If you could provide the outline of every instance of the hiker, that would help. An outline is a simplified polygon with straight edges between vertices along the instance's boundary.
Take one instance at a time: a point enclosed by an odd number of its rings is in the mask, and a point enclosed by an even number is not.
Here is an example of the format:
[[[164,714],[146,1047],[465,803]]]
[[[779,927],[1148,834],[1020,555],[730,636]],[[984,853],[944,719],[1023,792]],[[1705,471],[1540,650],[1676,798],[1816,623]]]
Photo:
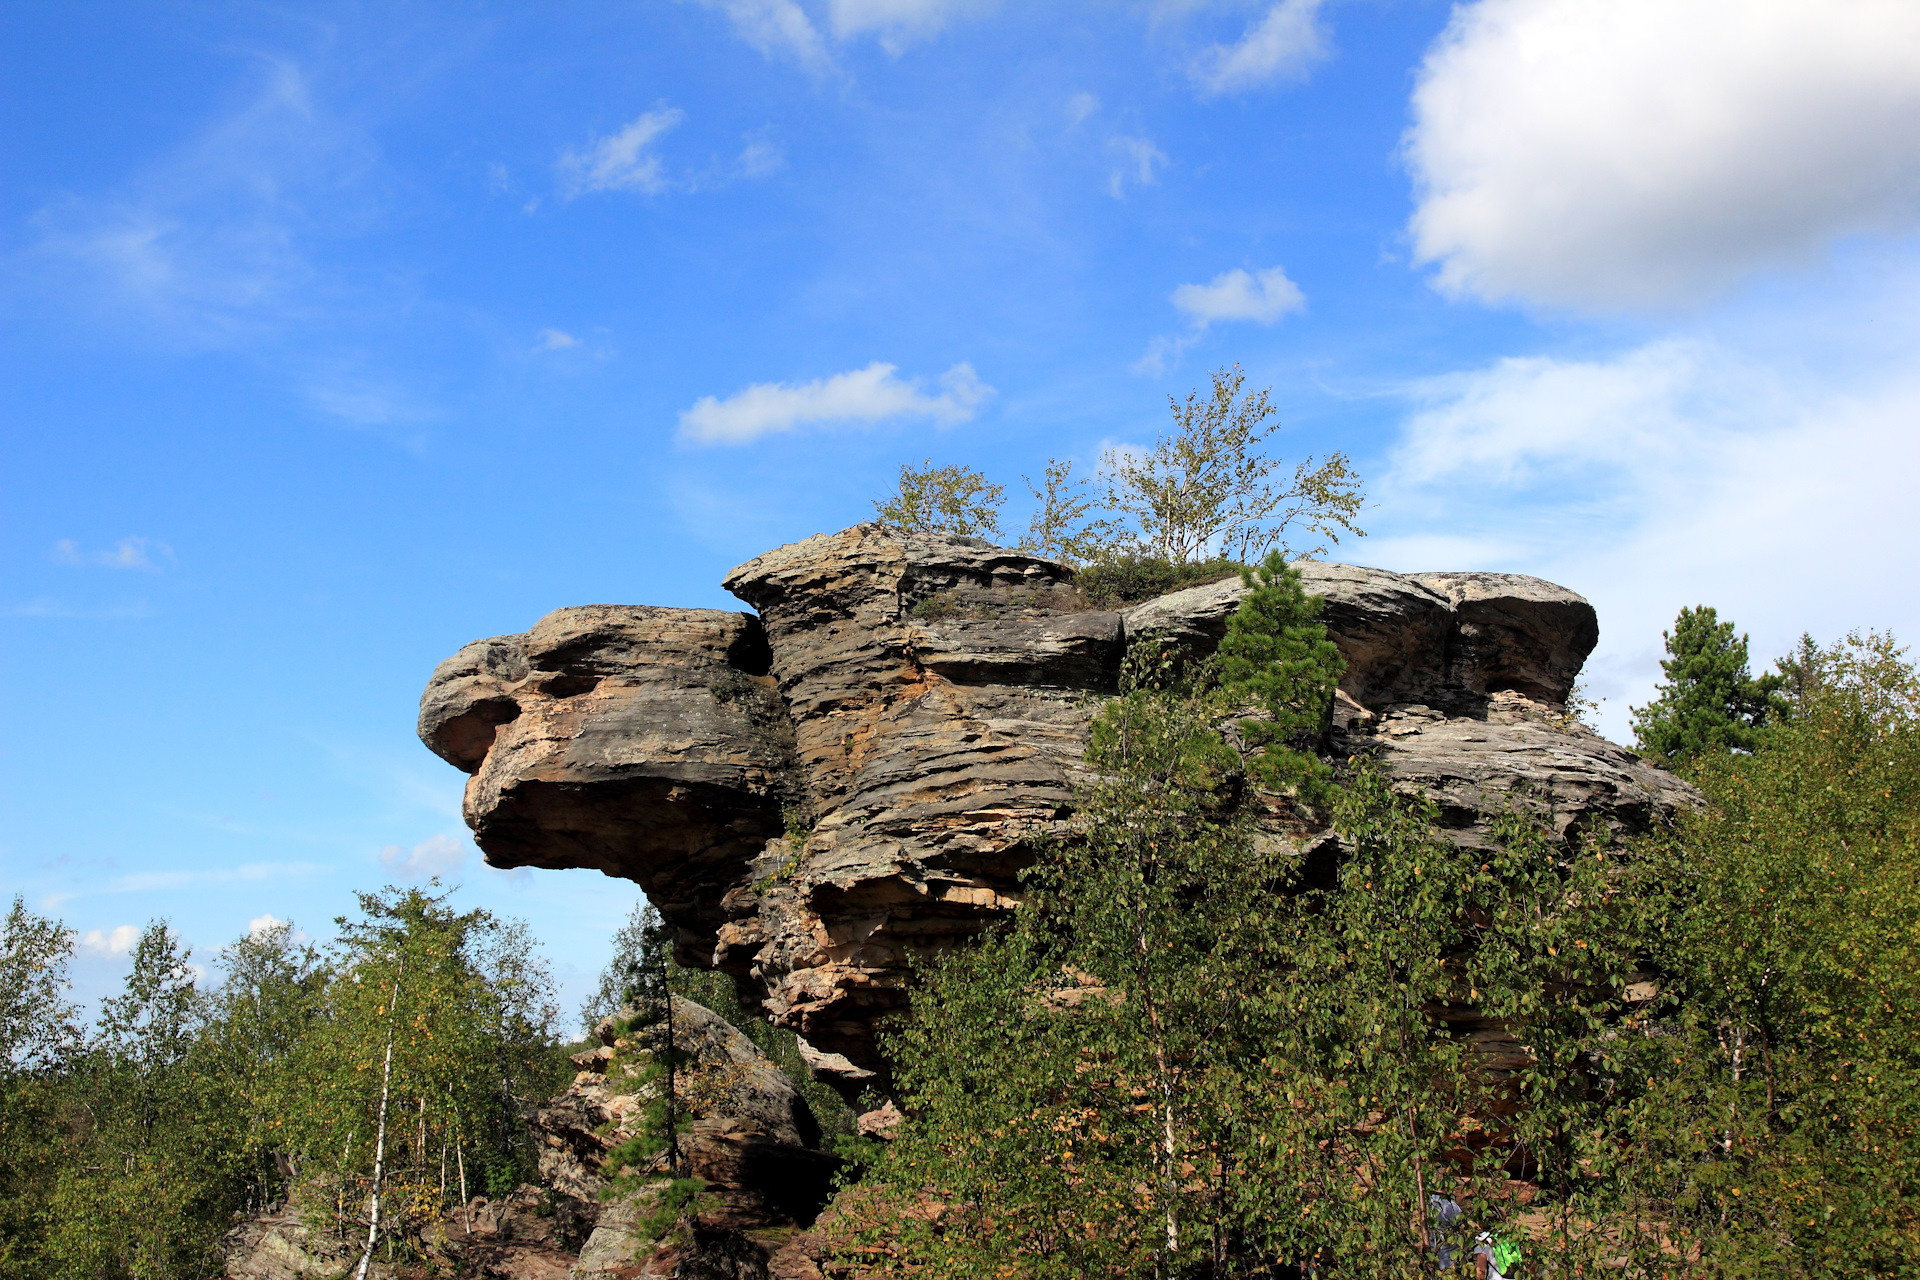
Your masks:
[[[1476,1239],[1473,1254],[1476,1280],[1512,1280],[1517,1274],[1520,1252],[1518,1245],[1496,1232],[1483,1232]]]

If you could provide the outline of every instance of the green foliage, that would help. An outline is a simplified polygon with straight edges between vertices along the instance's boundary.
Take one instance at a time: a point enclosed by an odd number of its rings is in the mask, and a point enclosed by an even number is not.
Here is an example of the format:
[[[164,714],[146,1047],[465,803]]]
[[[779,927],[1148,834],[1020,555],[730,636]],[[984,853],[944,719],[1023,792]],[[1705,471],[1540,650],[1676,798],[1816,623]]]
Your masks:
[[[1075,583],[1091,601],[1106,607],[1149,600],[1174,591],[1225,580],[1236,576],[1246,567],[1237,561],[1221,558],[1188,563],[1179,563],[1147,555],[1111,554],[1076,572]]]
[[[1710,802],[1645,847],[1641,886],[1658,923],[1647,938],[1661,988],[1627,1048],[1646,1082],[1633,1111],[1638,1175],[1647,1202],[1665,1209],[1661,1230],[1695,1242],[1702,1275],[1912,1276],[1920,1251],[1920,855],[1920,680],[1890,636],[1855,635],[1829,649],[1802,650],[1803,670],[1790,720],[1768,729],[1754,755],[1702,754],[1692,774]]]
[[[1241,394],[1246,377],[1237,365],[1213,372],[1208,394],[1193,392],[1183,401],[1169,399],[1174,428],[1146,451],[1108,450],[1102,461],[1108,478],[1106,504],[1119,520],[1132,524],[1132,540],[1141,552],[1180,564],[1223,554],[1248,563],[1276,548],[1288,554],[1319,555],[1326,545],[1290,553],[1285,539],[1288,528],[1298,524],[1332,544],[1344,533],[1365,536],[1354,522],[1364,501],[1360,482],[1345,455],[1337,452],[1318,464],[1310,457],[1297,464],[1290,482],[1275,481],[1279,463],[1262,452],[1274,411],[1267,391]]]
[[[981,472],[956,464],[934,468],[929,458],[919,470],[902,463],[898,487],[888,501],[873,503],[879,520],[908,531],[926,531],[995,538],[1000,537],[999,508],[1004,501],[1004,487],[987,481]]]
[[[1036,486],[1030,478],[1021,477],[1038,504],[1019,548],[1077,567],[1108,558],[1119,541],[1119,533],[1115,520],[1095,515],[1098,508],[1087,479],[1074,477],[1072,460],[1050,459],[1044,467],[1042,485]]]
[[[816,1080],[799,1053],[795,1033],[771,1024],[760,1012],[743,1006],[733,980],[724,973],[679,965],[665,955],[666,981],[672,992],[719,1015],[747,1037],[783,1073],[805,1099],[828,1141],[854,1132],[857,1118],[836,1091]],[[660,929],[659,915],[644,898],[635,904],[627,921],[615,935],[615,953],[599,979],[599,993],[623,991],[631,967],[644,961],[641,953],[650,931]],[[798,806],[786,811],[789,819],[789,839],[804,838],[805,832],[794,829],[806,820]],[[621,1001],[616,996],[607,1013],[589,1017],[589,1029],[599,1018],[619,1011]],[[601,1007],[599,995],[582,1010],[585,1017]]]
[[[1274,413],[1267,391],[1243,394],[1245,375],[1238,366],[1213,372],[1209,392],[1169,401],[1173,427],[1148,449],[1112,448],[1104,452],[1098,482],[1075,474],[1072,460],[1049,459],[1039,484],[1022,477],[1036,504],[1019,548],[1086,571],[1080,581],[1098,599],[1139,600],[1211,577],[1185,577],[1181,571],[1225,561],[1229,572],[1278,548],[1285,555],[1319,556],[1342,535],[1365,536],[1355,522],[1365,501],[1361,482],[1343,452],[1303,460],[1283,479],[1280,461],[1264,452]],[[888,500],[874,504],[881,520],[901,528],[998,537],[1004,490],[976,470],[956,465],[934,468],[929,460],[918,470],[902,464],[898,489]],[[1315,544],[1289,552],[1288,530],[1305,529]]]
[[[1753,752],[1768,718],[1781,705],[1777,693],[1785,681],[1778,673],[1753,677],[1749,671],[1748,642],[1744,635],[1736,636],[1733,622],[1720,622],[1713,607],[1682,608],[1673,630],[1662,634],[1668,656],[1661,664],[1666,678],[1653,702],[1632,710],[1636,741],[1643,752],[1674,764],[1731,751]]]
[[[30,1277],[41,1273],[50,1197],[65,1153],[58,1129],[60,1076],[80,1035],[71,1022],[76,1011],[67,996],[74,931],[26,909],[23,899],[16,897],[0,929],[0,1062],[0,1275]]]
[[[704,1180],[692,1177],[672,1178],[658,1186],[650,1203],[635,1219],[635,1233],[644,1239],[653,1240],[661,1239],[681,1224],[695,1209],[707,1185]]]
[[[93,1276],[206,1276],[218,1269],[213,1251],[240,1202],[241,1181],[232,1150],[209,1142],[189,1118],[224,1119],[231,1104],[218,1079],[200,1068],[207,1064],[200,1039],[203,1011],[189,952],[181,948],[164,921],[154,921],[141,934],[122,993],[103,1001],[96,1039],[73,1057],[64,1075],[60,1109],[80,1148],[63,1160],[47,1211],[46,1255],[52,1273]]]
[[[360,916],[337,920],[339,935],[313,1020],[286,1063],[276,1121],[283,1146],[306,1172],[328,1174],[337,1190],[324,1226],[354,1220],[373,1185],[383,1095],[388,1123],[384,1162],[383,1216],[403,1241],[436,1220],[460,1190],[442,1171],[464,1169],[472,1182],[510,1187],[535,1176],[535,1153],[519,1112],[527,1100],[546,1096],[564,1081],[547,1051],[554,1015],[550,983],[523,926],[500,921],[484,910],[455,912],[444,894],[391,889],[360,896]],[[391,1035],[393,1048],[390,1080],[382,1058]]]
[[[1280,552],[1272,550],[1258,568],[1241,571],[1247,590],[1231,618],[1218,652],[1219,674],[1230,695],[1257,703],[1266,717],[1240,720],[1241,733],[1258,751],[1248,763],[1250,773],[1269,789],[1286,792],[1311,805],[1324,800],[1331,771],[1314,752],[1328,730],[1334,693],[1345,670],[1345,661],[1319,619],[1325,600],[1306,594],[1298,571],[1288,568]]]

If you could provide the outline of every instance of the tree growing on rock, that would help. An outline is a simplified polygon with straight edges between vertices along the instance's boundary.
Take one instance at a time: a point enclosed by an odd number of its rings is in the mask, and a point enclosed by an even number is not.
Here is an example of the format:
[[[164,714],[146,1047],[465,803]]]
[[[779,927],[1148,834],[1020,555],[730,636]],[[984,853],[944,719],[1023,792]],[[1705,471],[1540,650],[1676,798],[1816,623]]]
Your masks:
[[[928,458],[919,469],[902,463],[897,489],[886,501],[873,503],[880,521],[908,531],[925,531],[994,538],[1000,537],[999,507],[1004,503],[1004,487],[990,482],[977,470],[957,464],[935,467]]]
[[[1662,633],[1667,655],[1661,664],[1665,678],[1653,702],[1631,710],[1637,744],[1643,752],[1674,764],[1732,751],[1751,752],[1758,746],[1762,729],[1785,705],[1777,693],[1787,680],[1780,674],[1750,674],[1747,636],[1735,632],[1735,623],[1720,620],[1712,606],[1681,609],[1672,631]]]
[[[1173,428],[1144,451],[1109,449],[1103,457],[1107,507],[1133,526],[1131,540],[1138,551],[1180,565],[1221,555],[1249,564],[1275,548],[1288,557],[1320,555],[1343,534],[1365,536],[1356,521],[1364,501],[1361,483],[1345,454],[1337,451],[1320,462],[1310,456],[1297,464],[1289,480],[1278,478],[1282,463],[1264,452],[1274,411],[1267,391],[1244,392],[1245,374],[1238,365],[1213,371],[1208,392],[1193,391],[1183,400],[1169,399]],[[1311,546],[1290,547],[1287,533],[1296,526],[1307,531]]]

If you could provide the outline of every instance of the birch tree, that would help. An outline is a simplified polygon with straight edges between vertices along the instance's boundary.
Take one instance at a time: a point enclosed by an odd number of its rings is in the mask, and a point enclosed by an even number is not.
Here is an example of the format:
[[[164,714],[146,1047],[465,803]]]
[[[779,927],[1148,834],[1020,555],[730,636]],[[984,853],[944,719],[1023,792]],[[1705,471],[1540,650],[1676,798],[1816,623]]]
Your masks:
[[[1245,374],[1238,365],[1213,372],[1209,388],[1169,402],[1172,425],[1148,450],[1108,449],[1102,457],[1108,511],[1131,525],[1138,552],[1179,565],[1222,556],[1250,564],[1276,548],[1287,558],[1319,556],[1344,536],[1365,536],[1356,522],[1364,500],[1361,482],[1345,453],[1336,451],[1319,460],[1310,456],[1295,464],[1290,475],[1266,450],[1275,414],[1268,391],[1244,392]]]

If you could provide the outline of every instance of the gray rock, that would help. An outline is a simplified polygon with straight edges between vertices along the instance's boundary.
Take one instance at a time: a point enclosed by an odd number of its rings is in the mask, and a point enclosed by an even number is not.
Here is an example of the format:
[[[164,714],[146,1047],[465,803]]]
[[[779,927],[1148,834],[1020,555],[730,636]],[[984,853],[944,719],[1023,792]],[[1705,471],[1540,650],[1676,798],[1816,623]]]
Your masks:
[[[1488,573],[1422,573],[1412,577],[1448,599],[1456,617],[1448,651],[1448,677],[1454,685],[1483,695],[1511,689],[1546,703],[1564,703],[1599,634],[1596,614],[1589,601],[1562,587],[1530,576]]]

